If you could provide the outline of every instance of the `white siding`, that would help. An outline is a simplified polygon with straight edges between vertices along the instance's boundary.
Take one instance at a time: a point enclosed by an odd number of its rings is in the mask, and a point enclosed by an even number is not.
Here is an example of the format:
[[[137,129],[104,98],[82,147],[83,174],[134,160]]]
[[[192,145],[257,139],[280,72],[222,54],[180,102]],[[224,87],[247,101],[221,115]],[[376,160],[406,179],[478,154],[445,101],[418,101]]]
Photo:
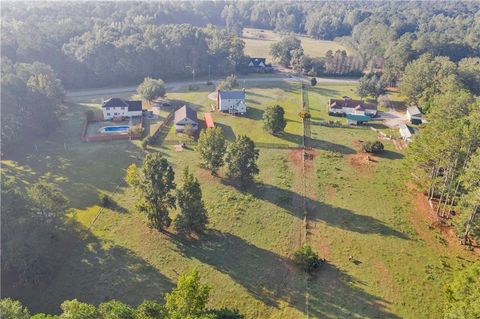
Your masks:
[[[220,98],[220,111],[224,111],[227,112],[231,110],[232,109],[239,113],[243,114],[246,113],[246,105],[243,99],[224,99]]]
[[[142,111],[128,111],[128,107],[124,106],[126,107],[106,107],[102,108],[103,114],[105,120],[111,119],[116,116],[132,117],[136,116],[140,116],[142,115]]]

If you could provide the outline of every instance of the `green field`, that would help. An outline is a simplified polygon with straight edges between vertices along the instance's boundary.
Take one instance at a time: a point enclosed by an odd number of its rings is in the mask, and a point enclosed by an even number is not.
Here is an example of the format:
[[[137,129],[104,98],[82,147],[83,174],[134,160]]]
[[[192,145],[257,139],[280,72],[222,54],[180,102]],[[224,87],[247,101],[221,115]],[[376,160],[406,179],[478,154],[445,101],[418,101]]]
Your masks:
[[[264,30],[249,28],[244,28],[242,40],[245,42],[245,46],[244,53],[252,57],[266,57],[268,62],[272,62],[272,59],[269,53],[271,44],[279,41],[283,36],[270,30]],[[312,57],[324,57],[326,52],[331,49],[334,53],[337,50],[346,50],[348,54],[348,49],[341,44],[335,41],[319,40],[304,36],[297,35],[301,42],[305,54]]]
[[[403,154],[386,141],[386,153],[364,165],[357,156],[358,140],[374,140],[377,134],[368,128],[334,128],[312,125],[312,144],[315,156],[302,174],[298,151],[260,148],[258,185],[242,191],[200,169],[198,156],[192,148],[176,153],[171,144],[157,145],[149,150],[162,152],[173,165],[178,177],[186,164],[200,180],[210,219],[209,230],[201,240],[186,241],[172,233],[161,233],[147,228],[145,217],[135,211],[135,195],[122,181],[127,165],[134,162],[139,163],[143,155],[138,142],[123,141],[88,143],[80,142],[83,110],[98,106],[99,97],[77,99],[68,104],[58,134],[35,145],[23,145],[2,165],[7,174],[13,174],[26,183],[41,178],[58,183],[72,202],[71,218],[80,236],[76,236],[65,250],[64,263],[57,275],[44,287],[18,293],[30,309],[57,312],[61,301],[74,298],[95,303],[114,298],[136,305],[146,298],[158,299],[173,286],[181,272],[197,266],[207,283],[213,287],[210,307],[237,307],[249,318],[303,318],[307,311],[307,290],[310,318],[440,318],[443,306],[443,286],[453,272],[474,258],[460,249],[447,246],[438,233],[418,216],[413,201],[415,194],[405,186],[402,164]],[[300,144],[302,127],[298,116],[300,101],[299,85],[285,82],[261,82],[247,85],[248,115],[240,117],[214,113],[214,120],[224,131],[229,141],[240,134],[247,134],[257,143]],[[289,261],[293,252],[301,243],[304,231],[303,193],[306,188],[308,213],[306,239],[328,262],[316,275],[308,279]],[[313,121],[338,120],[327,115],[325,105],[329,97],[355,96],[353,85],[323,83],[308,91],[308,99]],[[263,110],[274,102],[285,107],[288,121],[285,135],[277,137],[266,134],[260,126]],[[179,90],[167,96],[178,104],[187,103],[198,110],[200,119],[212,102],[206,98],[212,87],[201,86],[198,91]],[[115,209],[104,211],[89,230],[99,210],[97,195],[99,191],[112,194],[117,204]],[[178,139],[172,127],[164,140],[173,141]],[[351,254],[356,262],[347,260]]]

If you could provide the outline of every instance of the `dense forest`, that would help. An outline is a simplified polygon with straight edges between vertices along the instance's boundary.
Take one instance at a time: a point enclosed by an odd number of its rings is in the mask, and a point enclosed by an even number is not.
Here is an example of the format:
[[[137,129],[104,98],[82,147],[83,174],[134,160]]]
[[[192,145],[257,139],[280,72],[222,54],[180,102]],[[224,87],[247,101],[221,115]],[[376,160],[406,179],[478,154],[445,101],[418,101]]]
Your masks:
[[[137,83],[146,76],[166,78],[186,77],[195,69],[197,74],[218,73],[228,73],[242,60],[242,42],[234,35],[240,35],[244,26],[271,29],[285,34],[293,32],[306,34],[319,39],[338,39],[356,51],[367,63],[378,57],[386,59],[386,68],[398,76],[408,62],[427,52],[437,56],[448,56],[454,63],[466,57],[480,55],[480,6],[478,2],[436,3],[434,10],[429,2],[341,2],[291,2],[287,3],[241,2],[161,2],[156,3],[132,2],[116,2],[14,3],[4,3],[2,10],[2,57],[7,58],[13,63],[25,63],[42,62],[52,67],[67,89],[106,85]],[[205,29],[208,24],[224,27],[228,32],[209,27]]]

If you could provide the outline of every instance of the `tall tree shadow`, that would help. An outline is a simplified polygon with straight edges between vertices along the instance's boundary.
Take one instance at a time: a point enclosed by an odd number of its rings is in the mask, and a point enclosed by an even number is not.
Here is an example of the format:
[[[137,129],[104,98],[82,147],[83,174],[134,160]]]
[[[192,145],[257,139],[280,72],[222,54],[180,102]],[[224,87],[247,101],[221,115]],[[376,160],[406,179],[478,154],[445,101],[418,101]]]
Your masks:
[[[349,231],[365,234],[379,234],[385,236],[391,236],[403,239],[408,239],[407,235],[392,228],[383,222],[371,216],[356,213],[347,209],[332,206],[323,202],[313,200],[309,198],[305,198],[308,213],[310,218],[315,221],[323,221],[328,225]],[[255,197],[269,202],[274,204],[300,219],[304,217],[303,207],[296,207],[295,203],[303,203],[304,199],[302,195],[287,189],[268,184],[260,183],[244,189],[239,189],[239,191],[248,193]]]
[[[29,287],[29,290],[41,289],[27,300],[23,300],[32,312],[58,313],[62,302],[66,300],[77,299],[81,301],[96,304],[112,299],[116,299],[134,306],[140,303],[145,299],[161,300],[164,294],[173,288],[173,283],[150,264],[130,250],[107,241],[101,240],[79,225],[71,223],[68,227],[69,238],[63,238],[68,244],[63,255],[58,257],[61,261],[54,276],[48,284],[40,287]]]
[[[229,276],[233,280],[248,290],[250,294],[267,305],[273,307],[278,307],[280,299],[292,305],[301,305],[304,301],[303,284],[293,285],[288,283],[293,277],[298,276],[298,272],[289,259],[278,255],[268,250],[260,248],[235,235],[214,230],[210,230],[197,241],[188,241],[181,238],[176,239],[177,250],[180,254],[188,258],[194,258],[213,267],[217,270]]]
[[[309,284],[310,291],[309,306],[310,315],[316,318],[401,318],[396,315],[389,312],[385,307],[389,305],[386,300],[370,294],[366,292],[357,286],[361,283],[332,264],[324,263],[318,273],[311,277]]]
[[[305,286],[303,273],[294,265],[290,259],[256,246],[233,234],[210,230],[200,240],[192,242],[181,239],[176,240],[178,252],[188,258],[194,258],[209,265],[228,276],[237,283],[246,289],[254,297],[270,307],[280,308],[280,302],[284,303],[305,313]],[[351,313],[360,316],[368,316],[374,314],[382,318],[390,316],[385,310],[382,305],[385,301],[351,285],[354,280],[333,266],[327,264],[325,268],[321,268],[313,279],[310,291],[311,313],[319,317],[329,317],[333,318],[338,315]],[[353,302],[349,303],[347,298],[351,298]],[[338,296],[334,296],[337,291]]]

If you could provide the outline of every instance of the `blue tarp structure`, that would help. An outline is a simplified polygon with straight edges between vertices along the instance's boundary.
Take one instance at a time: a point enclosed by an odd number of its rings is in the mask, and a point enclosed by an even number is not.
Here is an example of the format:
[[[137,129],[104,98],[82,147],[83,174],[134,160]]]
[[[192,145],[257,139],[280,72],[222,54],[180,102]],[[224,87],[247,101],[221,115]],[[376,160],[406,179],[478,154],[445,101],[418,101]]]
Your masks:
[[[346,118],[353,121],[362,122],[367,122],[371,120],[370,116],[364,115],[348,114],[347,113]]]

